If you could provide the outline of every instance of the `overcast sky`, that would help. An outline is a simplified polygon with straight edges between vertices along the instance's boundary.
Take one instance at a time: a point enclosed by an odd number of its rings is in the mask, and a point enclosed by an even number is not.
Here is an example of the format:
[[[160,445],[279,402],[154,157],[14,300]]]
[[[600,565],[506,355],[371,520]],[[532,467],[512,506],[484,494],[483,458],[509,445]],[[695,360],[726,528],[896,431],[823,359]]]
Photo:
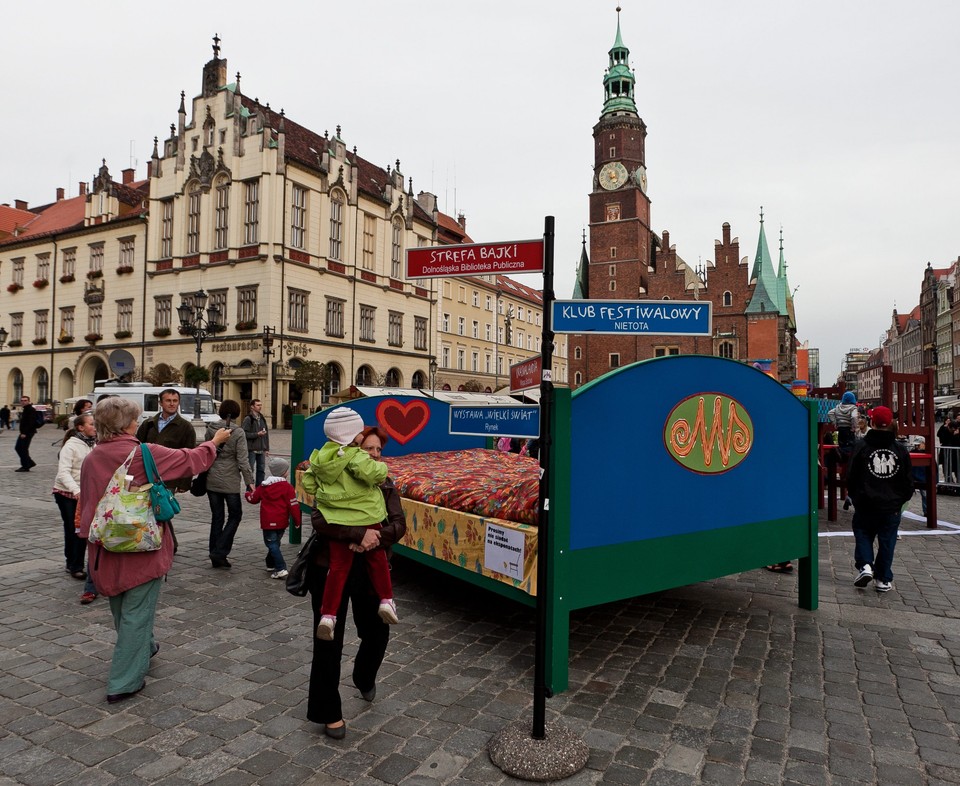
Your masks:
[[[218,32],[231,76],[240,71],[243,91],[318,133],[340,126],[348,147],[383,167],[398,159],[417,190],[434,191],[445,213],[465,212],[469,234],[478,242],[538,237],[546,214],[556,216],[557,298],[569,298],[587,215],[593,163],[592,131],[603,105],[602,79],[616,31],[616,1],[443,0],[289,3],[234,1],[225,5],[170,0],[157,6],[107,0],[87,4],[50,0],[6,8],[0,61],[6,110],[0,128],[0,202],[27,199],[31,206],[53,201],[57,186],[76,196],[78,180],[91,181],[104,157],[115,177],[133,163],[142,179],[155,136],[167,137],[184,89],[189,99],[200,92],[202,66],[211,56],[211,37]],[[960,25],[960,2],[726,0],[622,0],[621,31],[637,75],[637,107],[648,128],[646,152],[654,231],[669,230],[679,254],[690,264],[710,260],[725,221],[753,263],[762,204],[773,258],[782,224],[790,285],[794,288],[799,338],[821,349],[821,384],[831,384],[846,350],[878,346],[895,307],[905,313],[917,304],[924,266],[945,267],[960,256],[960,118],[956,39]],[[539,276],[523,276],[523,283],[540,288]]]

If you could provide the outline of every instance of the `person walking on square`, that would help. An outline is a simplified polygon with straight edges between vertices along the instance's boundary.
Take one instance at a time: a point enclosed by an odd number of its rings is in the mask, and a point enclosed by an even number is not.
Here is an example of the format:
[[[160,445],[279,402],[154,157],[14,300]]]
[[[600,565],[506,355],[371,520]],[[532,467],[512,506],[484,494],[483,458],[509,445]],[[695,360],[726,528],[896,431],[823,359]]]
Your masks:
[[[0,429],[11,430],[10,417],[11,419],[11,411],[9,406],[5,405],[0,409]]]
[[[269,462],[269,476],[251,492],[247,492],[245,496],[247,501],[253,504],[260,504],[260,523],[264,542],[268,550],[268,558],[274,569],[270,576],[274,579],[284,579],[288,574],[280,546],[289,522],[292,518],[295,528],[301,528],[301,512],[295,489],[286,478],[289,463],[278,457],[272,457]]]
[[[314,496],[315,506],[328,523],[358,528],[379,529],[387,514],[383,495],[379,488],[387,476],[387,465],[375,460],[358,445],[365,425],[360,416],[352,409],[340,407],[330,413],[324,423],[324,432],[329,441],[320,449],[312,452],[302,483],[305,491]],[[354,560],[354,552],[347,543],[332,541],[330,545],[329,567],[317,631],[317,638],[328,641],[333,639],[344,586]],[[398,622],[386,554],[381,550],[374,549],[363,557],[380,601],[378,612],[381,618],[390,625]]]
[[[259,486],[264,482],[266,457],[269,453],[269,436],[266,421],[261,412],[263,403],[258,399],[253,399],[250,403],[250,408],[248,413],[241,424],[246,436],[248,456],[251,468],[255,473],[255,485]]]
[[[157,414],[143,421],[137,429],[137,439],[144,443],[155,444],[174,449],[191,448],[196,447],[196,433],[192,423],[180,414],[180,393],[171,387],[162,391],[159,396],[160,410]],[[192,477],[187,477],[165,480],[163,485],[174,491],[184,492],[190,489]]]
[[[22,464],[15,472],[29,472],[32,467],[36,466],[36,462],[31,457],[29,451],[30,445],[38,429],[36,413],[28,396],[22,396],[20,400],[21,410],[19,418],[19,435],[15,446],[15,450]]]
[[[359,643],[354,656],[351,679],[365,701],[374,702],[377,691],[376,679],[389,641],[390,627],[379,613],[379,595],[372,582],[364,560],[355,560],[348,574],[337,616],[333,639],[328,642],[312,635],[313,647],[307,707],[307,720],[323,725],[324,734],[334,739],[343,739],[346,734],[340,691],[340,683],[347,610],[351,607]],[[389,560],[390,546],[402,540],[406,532],[406,524],[398,490],[388,476],[380,487],[388,514],[379,529],[342,526],[328,523],[317,508],[312,512],[311,521],[318,539],[317,554],[307,573],[307,578],[313,614],[312,631],[316,631],[322,616],[321,611],[328,576],[330,543],[343,542],[356,554],[383,550]],[[359,446],[375,460],[379,460],[388,436],[377,426],[367,426],[362,433]]]
[[[848,491],[854,503],[853,528],[855,540],[855,565],[858,573],[854,581],[855,586],[862,588],[874,580],[877,593],[891,591],[893,578],[892,565],[902,507],[913,496],[914,484],[911,461],[908,451],[896,438],[896,427],[891,410],[883,405],[872,410],[872,427],[851,457],[847,475]],[[876,555],[873,548],[876,541],[877,546]]]

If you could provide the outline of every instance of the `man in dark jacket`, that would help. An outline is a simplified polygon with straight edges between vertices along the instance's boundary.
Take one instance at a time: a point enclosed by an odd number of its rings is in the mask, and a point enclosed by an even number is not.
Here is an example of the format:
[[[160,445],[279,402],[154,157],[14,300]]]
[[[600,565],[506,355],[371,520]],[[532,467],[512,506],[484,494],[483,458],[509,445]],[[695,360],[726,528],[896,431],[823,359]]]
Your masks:
[[[196,444],[196,435],[193,425],[179,414],[180,396],[179,391],[169,388],[162,391],[159,397],[161,410],[154,416],[145,420],[138,428],[136,436],[142,443],[155,443],[171,448],[194,448]],[[190,489],[192,477],[164,480],[164,485],[171,489],[182,492]]]
[[[848,491],[854,505],[853,528],[855,539],[855,563],[858,573],[854,583],[857,587],[866,587],[873,579],[877,593],[892,590],[892,563],[903,505],[912,497],[914,491],[911,462],[908,451],[896,438],[896,431],[891,410],[883,405],[872,410],[872,426],[851,457],[847,475]],[[878,545],[875,559],[874,540]]]
[[[248,457],[251,468],[255,473],[255,484],[258,488],[263,482],[265,475],[265,465],[266,457],[269,453],[269,436],[266,421],[262,414],[262,402],[258,399],[253,399],[250,403],[249,412],[241,424],[246,436]]]
[[[16,452],[20,459],[21,465],[15,472],[29,472],[36,464],[30,456],[29,451],[30,444],[38,429],[36,413],[28,396],[22,396],[20,400],[21,408],[19,423],[19,434],[15,448]]]

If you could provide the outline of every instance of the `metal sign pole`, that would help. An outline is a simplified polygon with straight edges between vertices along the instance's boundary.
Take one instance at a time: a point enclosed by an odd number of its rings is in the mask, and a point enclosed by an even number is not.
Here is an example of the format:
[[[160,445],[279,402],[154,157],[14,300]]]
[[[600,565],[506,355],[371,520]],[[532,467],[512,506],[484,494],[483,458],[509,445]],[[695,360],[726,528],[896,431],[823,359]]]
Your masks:
[[[554,334],[552,327],[552,315],[554,295],[554,216],[546,216],[544,226],[544,278],[543,301],[542,364],[540,408],[540,477],[538,513],[537,588],[534,690],[533,721],[532,737],[541,741],[545,736],[546,664],[547,603],[549,518],[548,482],[552,443],[551,420],[554,394],[552,376]]]

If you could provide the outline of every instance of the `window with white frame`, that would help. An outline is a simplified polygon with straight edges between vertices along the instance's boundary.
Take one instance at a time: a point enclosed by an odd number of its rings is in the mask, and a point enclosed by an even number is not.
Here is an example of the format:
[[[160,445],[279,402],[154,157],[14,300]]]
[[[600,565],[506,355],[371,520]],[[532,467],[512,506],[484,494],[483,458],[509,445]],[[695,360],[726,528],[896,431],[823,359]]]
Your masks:
[[[441,368],[450,368],[450,347],[443,346],[441,353]]]
[[[450,314],[445,312],[442,316],[441,329],[442,332],[450,332]]]
[[[574,348],[574,359],[579,360],[582,356],[582,352],[581,347],[582,346],[578,345]]]
[[[47,340],[47,332],[49,316],[49,310],[44,309],[35,311],[35,338],[38,342]]]
[[[464,370],[465,364],[465,350],[460,347],[457,351],[457,370]]]
[[[479,339],[479,322],[476,320],[472,320],[472,337],[475,339]]]
[[[306,246],[307,206],[307,190],[301,186],[295,185],[292,188],[291,223],[291,246],[298,249],[304,249]]]
[[[155,330],[170,330],[172,323],[172,295],[155,296]]]
[[[725,358],[732,359],[734,358],[734,346],[733,342],[727,341],[722,341],[718,347],[718,356]]]
[[[475,307],[479,307],[479,293],[475,290],[473,290],[472,295],[472,305]]]
[[[202,193],[199,184],[195,183],[190,189],[188,199],[187,232],[186,254],[193,254],[199,253],[200,247],[200,239],[201,199]]]
[[[135,257],[135,238],[124,238],[119,241],[119,268],[132,269],[134,265]]]
[[[400,279],[402,275],[402,262],[403,258],[402,251],[402,242],[403,224],[399,218],[395,218],[392,224],[391,253],[391,277],[395,279]]]
[[[491,324],[486,322],[485,327],[485,340],[490,342],[491,338]]]
[[[472,366],[471,370],[474,372],[479,372],[479,353],[476,351],[472,351]]]
[[[71,277],[75,276],[76,270],[76,248],[64,249],[62,253],[62,268],[64,277],[70,276]]]
[[[373,215],[364,214],[363,227],[363,244],[362,265],[365,270],[374,270],[375,258],[376,232],[376,219]]]
[[[307,332],[308,328],[309,294],[307,291],[293,288],[288,288],[288,329],[299,332]]]
[[[339,191],[331,193],[330,199],[330,240],[329,255],[330,259],[341,260],[343,225],[343,196]]]
[[[487,295],[485,301],[486,304],[485,307],[487,311],[491,311],[493,310],[492,305],[492,297],[489,295]]]
[[[117,301],[117,332],[132,332],[133,326],[133,299],[123,299]]]
[[[18,313],[11,313],[11,321],[10,342],[22,342],[23,316],[23,312]]]
[[[518,306],[517,313],[517,319],[523,321],[525,318],[525,311],[524,307],[520,306]]]
[[[424,317],[415,317],[414,350],[427,350],[427,319]]]
[[[250,324],[257,321],[257,286],[244,286],[237,288],[237,316],[238,322]]]
[[[173,226],[174,204],[172,200],[166,200],[162,202],[161,215],[161,236],[160,259],[166,259],[172,257],[173,253]]]
[[[88,307],[88,334],[98,335],[102,335],[102,304],[93,304]]]
[[[465,318],[461,316],[462,317],[458,317],[458,335],[463,336],[465,335]]]
[[[218,326],[225,327],[227,318],[227,289],[209,290],[208,308],[217,308],[215,324]]]
[[[214,247],[219,250],[228,248],[229,242],[229,221],[230,181],[221,179],[216,188],[215,228]]]
[[[609,358],[609,364],[610,368],[618,368],[620,365],[620,357],[619,353],[610,353]]]
[[[375,341],[375,307],[360,305],[360,323],[359,340],[370,342]]]
[[[244,243],[247,244],[259,243],[259,180],[245,181],[244,220]]]
[[[49,281],[50,271],[50,253],[45,253],[37,255],[37,279]]]
[[[60,321],[59,334],[60,338],[74,338],[75,310],[74,305],[60,308]]]
[[[328,297],[326,299],[326,335],[336,337],[344,337],[344,305],[345,301]]]
[[[491,373],[491,367],[492,359],[490,354],[485,354],[485,373]]]
[[[403,315],[401,312],[391,311],[388,314],[388,345],[399,347],[403,345],[402,325],[403,321]]]
[[[104,260],[104,242],[97,242],[99,243],[90,244],[89,248],[90,250],[90,272],[102,272]]]

